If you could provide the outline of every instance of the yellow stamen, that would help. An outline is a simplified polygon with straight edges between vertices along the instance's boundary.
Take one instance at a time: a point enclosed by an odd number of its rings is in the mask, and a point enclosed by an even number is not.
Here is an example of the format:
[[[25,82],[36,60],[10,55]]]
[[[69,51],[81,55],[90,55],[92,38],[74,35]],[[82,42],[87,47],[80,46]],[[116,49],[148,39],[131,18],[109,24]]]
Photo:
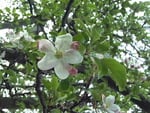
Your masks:
[[[57,51],[55,55],[57,57],[55,58],[59,58],[58,59],[63,57],[63,53],[59,51]]]

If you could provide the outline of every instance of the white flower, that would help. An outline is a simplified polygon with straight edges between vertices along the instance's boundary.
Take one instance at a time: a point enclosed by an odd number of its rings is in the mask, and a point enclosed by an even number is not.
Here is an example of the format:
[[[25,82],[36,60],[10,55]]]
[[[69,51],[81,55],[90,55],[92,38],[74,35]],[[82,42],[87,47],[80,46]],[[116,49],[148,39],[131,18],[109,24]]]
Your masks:
[[[57,76],[61,79],[66,79],[69,75],[71,71],[70,69],[73,69],[71,65],[68,64],[77,64],[82,62],[83,58],[83,56],[75,49],[71,47],[72,43],[72,36],[70,34],[66,34],[64,35],[63,35],[56,37],[55,46],[48,40],[44,39],[39,40],[38,42],[38,46],[39,50],[45,53],[45,55],[37,64],[39,69],[44,70],[48,70],[54,68],[54,70]]]
[[[95,53],[95,57],[99,59],[103,59],[105,57],[103,55],[99,53]]]
[[[25,29],[24,31],[23,31],[19,33],[20,37],[23,37],[26,41],[35,42],[35,41],[29,34]]]
[[[9,42],[14,43],[18,43],[18,41],[19,41],[21,37],[13,31],[8,31],[6,34],[7,39],[8,37]]]
[[[120,113],[120,107],[118,105],[114,104],[115,100],[115,97],[111,95],[110,95],[105,98],[105,97],[106,96],[102,95],[103,105],[105,109],[106,109],[108,113]]]
[[[17,34],[13,31],[10,31],[6,33],[6,37],[8,38],[8,42],[12,44],[13,46],[18,48],[21,49],[23,48],[23,46],[20,42],[21,37],[19,36],[21,35]]]
[[[26,40],[26,41],[33,42],[36,40],[32,39],[32,38],[25,29],[24,31],[18,32],[20,33],[15,33],[15,31],[10,31],[6,33],[6,37],[8,38],[8,42],[9,42],[15,47],[22,49],[24,46],[21,42],[20,44],[20,41],[22,38]]]
[[[19,43],[19,41],[22,37],[23,38],[27,41],[33,42],[36,40],[32,39],[32,38],[26,30],[20,32],[19,33],[15,33],[15,31],[10,31],[6,33],[7,39],[8,37],[9,42],[15,42]]]
[[[89,55],[92,57],[94,57],[99,59],[103,59],[104,57],[105,56],[99,53],[94,53],[94,52]]]

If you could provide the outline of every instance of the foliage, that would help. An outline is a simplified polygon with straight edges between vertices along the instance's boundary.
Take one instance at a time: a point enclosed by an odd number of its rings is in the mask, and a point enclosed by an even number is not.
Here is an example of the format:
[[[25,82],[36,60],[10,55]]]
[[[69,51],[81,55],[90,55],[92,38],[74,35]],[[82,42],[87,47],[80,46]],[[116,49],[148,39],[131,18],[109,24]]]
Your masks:
[[[37,112],[50,113],[67,113],[106,112],[105,108],[102,101],[102,95],[108,96],[113,95],[116,99],[115,103],[120,106],[122,112],[127,112],[129,109],[137,113],[150,112],[149,105],[150,107],[150,70],[150,44],[149,30],[150,18],[150,2],[133,2],[129,0],[43,0],[39,1],[33,0],[14,0],[10,7],[0,10],[0,29],[8,29],[8,34],[0,39],[0,51],[1,55],[0,60],[0,103],[1,113],[5,107],[9,112],[21,112],[24,110],[29,109],[32,111],[37,110]],[[79,42],[80,44],[79,50],[84,58],[82,63],[73,65],[78,69],[78,74],[74,75],[70,75],[67,79],[62,80],[57,77],[53,69],[41,71],[37,66],[37,62],[45,55],[40,52],[36,46],[36,42],[40,39],[47,39],[55,42],[57,36],[69,33],[73,36],[73,40]],[[93,54],[101,54],[105,57],[103,58],[94,57]],[[8,35],[11,31],[11,35]]]

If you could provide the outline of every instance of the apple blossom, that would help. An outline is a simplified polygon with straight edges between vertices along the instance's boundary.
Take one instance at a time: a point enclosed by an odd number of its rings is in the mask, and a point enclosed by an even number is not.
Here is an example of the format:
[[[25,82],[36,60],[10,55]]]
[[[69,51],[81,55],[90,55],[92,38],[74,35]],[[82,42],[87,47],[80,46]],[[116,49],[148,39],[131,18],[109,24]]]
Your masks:
[[[15,33],[15,31],[8,31],[6,34],[7,39],[8,37],[9,42],[13,43],[18,42],[19,42],[20,39],[23,38],[27,41],[34,42],[35,41],[29,34],[26,30],[22,31],[18,32],[20,33]]]
[[[102,94],[102,99],[104,108],[106,109],[108,113],[120,113],[120,107],[116,104],[114,104],[115,100],[115,97],[111,95],[110,95],[106,97],[103,95]]]
[[[104,57],[104,55],[99,53],[92,52],[91,54],[90,52],[90,56],[93,57],[100,59],[103,59]]]
[[[105,57],[103,55],[99,53],[95,53],[95,57],[99,59],[103,59]]]
[[[24,31],[23,31],[19,33],[20,37],[23,37],[26,41],[35,42],[35,41],[29,34],[25,29]]]
[[[50,41],[46,39],[42,39],[38,41],[38,49],[43,52],[45,53],[45,55],[37,64],[39,69],[44,70],[48,70],[54,68],[54,70],[57,76],[61,79],[65,79],[70,75],[68,74],[73,74],[73,75],[77,73],[77,69],[76,69],[69,64],[77,64],[82,62],[83,58],[83,57],[80,53],[76,48],[77,46],[78,48],[78,44],[73,42],[72,40],[72,36],[68,33],[68,34],[57,36],[56,39],[55,44],[54,44]],[[76,45],[74,46],[72,48],[72,45]]]

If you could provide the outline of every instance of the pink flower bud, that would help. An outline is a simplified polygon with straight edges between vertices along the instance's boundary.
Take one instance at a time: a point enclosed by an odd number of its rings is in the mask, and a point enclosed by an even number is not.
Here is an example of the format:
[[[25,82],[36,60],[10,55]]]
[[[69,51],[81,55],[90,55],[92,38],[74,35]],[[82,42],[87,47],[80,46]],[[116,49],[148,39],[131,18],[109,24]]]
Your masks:
[[[80,45],[78,41],[73,41],[71,45],[71,48],[77,50],[79,49],[79,45]]]
[[[70,75],[75,75],[79,72],[78,71],[76,68],[72,67],[70,67],[69,70],[68,70]]]

